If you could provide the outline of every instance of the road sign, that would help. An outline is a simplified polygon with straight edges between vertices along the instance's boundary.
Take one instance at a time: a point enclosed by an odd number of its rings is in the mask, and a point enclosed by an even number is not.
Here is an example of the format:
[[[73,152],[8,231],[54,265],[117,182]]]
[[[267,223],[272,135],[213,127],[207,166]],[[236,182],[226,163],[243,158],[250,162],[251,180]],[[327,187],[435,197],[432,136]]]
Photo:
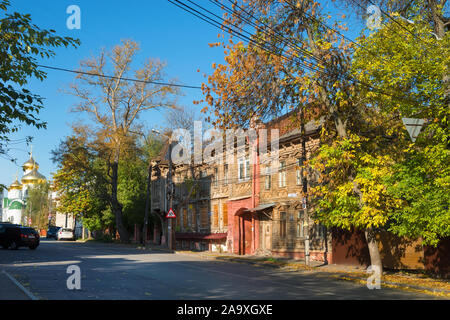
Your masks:
[[[411,118],[402,118],[402,120],[412,140],[414,143],[419,134],[425,121],[426,120],[421,119]]]
[[[172,208],[170,208],[166,216],[166,218],[176,218],[176,216]]]

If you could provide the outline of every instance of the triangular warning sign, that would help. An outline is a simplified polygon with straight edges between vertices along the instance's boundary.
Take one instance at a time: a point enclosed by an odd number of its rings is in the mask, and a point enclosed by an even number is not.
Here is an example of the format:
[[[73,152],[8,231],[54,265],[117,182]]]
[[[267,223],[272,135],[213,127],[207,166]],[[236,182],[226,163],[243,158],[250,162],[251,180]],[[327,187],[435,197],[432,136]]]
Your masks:
[[[166,218],[176,218],[176,216],[172,208],[170,208],[166,216]]]
[[[416,139],[420,133],[422,127],[425,122],[426,121],[422,119],[410,118],[402,118],[402,120],[410,136],[412,141],[415,142]]]

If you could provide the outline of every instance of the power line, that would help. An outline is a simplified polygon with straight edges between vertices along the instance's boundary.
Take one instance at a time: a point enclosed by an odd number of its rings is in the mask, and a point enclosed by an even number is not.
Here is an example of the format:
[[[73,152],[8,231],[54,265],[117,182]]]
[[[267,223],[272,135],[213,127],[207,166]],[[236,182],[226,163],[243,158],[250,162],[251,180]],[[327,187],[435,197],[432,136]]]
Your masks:
[[[341,34],[341,33],[333,28],[330,27],[319,19],[316,18],[306,12],[306,11],[302,10],[301,12],[302,14],[307,16],[310,20],[313,20],[321,24],[325,27],[331,31],[338,34],[347,40],[355,44],[361,48],[372,54],[375,58],[379,56],[372,52],[374,51],[369,50],[363,46]],[[390,96],[399,100],[403,100],[405,98],[397,96],[390,93],[386,93],[385,91],[381,91],[371,85],[354,78],[351,77],[347,75],[347,79],[352,80],[352,79],[359,83],[365,87],[372,90],[374,92],[388,96]],[[297,8],[287,1],[286,4],[290,6],[292,9],[296,10]],[[251,14],[247,12],[239,6],[240,5],[235,4],[236,6],[248,14],[251,15]],[[381,58],[386,62],[387,62],[383,57]],[[232,0],[228,0],[228,1],[232,3]],[[325,62],[324,60],[325,64],[327,64],[326,60]]]
[[[387,13],[381,8],[375,4],[375,3],[370,0],[367,1],[374,6],[375,6],[381,10],[379,11],[391,20],[396,24],[398,25],[404,30],[412,35],[415,39],[420,41],[424,43],[425,45],[429,45],[428,44],[424,42],[421,38],[417,36],[409,30]],[[363,8],[361,4],[354,0],[350,0],[357,5],[363,10],[365,9]],[[393,31],[399,35],[401,34],[397,33],[395,30]]]
[[[203,16],[203,17],[200,17],[196,14],[186,9],[175,3],[171,0],[167,0],[171,3],[206,22],[222,30],[225,28],[227,28],[231,34],[238,33],[230,27],[224,27],[221,23],[217,21],[194,9],[178,0],[173,0],[192,10],[198,13]],[[342,75],[349,80],[352,80],[359,83],[363,86],[367,88],[376,93],[392,97],[400,101],[416,102],[406,97],[400,97],[395,95],[378,89],[372,86],[357,79],[353,78],[348,75]],[[271,54],[280,56],[292,62],[292,57],[287,57],[279,53],[271,51],[263,47],[257,43],[245,36],[242,36],[248,39],[247,41],[251,43],[255,44]],[[302,65],[313,71],[327,75],[327,73],[322,72],[318,70],[313,69],[302,62],[298,62]],[[204,17],[215,22],[216,24],[211,23],[203,18]],[[342,76],[338,75],[337,77],[338,79]],[[233,24],[232,26],[236,28]]]
[[[309,51],[308,51],[295,45],[293,45],[291,41],[269,26],[263,22],[262,22],[236,4],[235,5],[248,15],[263,25],[268,29],[269,29],[279,36],[277,39],[283,40],[293,49],[297,51],[307,55],[312,58],[318,62],[322,61]],[[217,0],[208,0],[212,3],[218,7],[222,8],[229,13],[233,15],[237,15],[241,19],[245,21],[255,28],[259,28],[259,26],[251,20],[245,18],[241,15],[236,13],[236,11],[223,4],[219,4]],[[266,35],[271,36],[270,34],[263,30]],[[233,4],[231,0],[228,1]],[[190,0],[187,1],[191,2]]]
[[[58,67],[54,67],[45,65],[38,65],[38,67],[54,70],[67,72],[92,76],[94,76],[111,79],[117,80],[134,82],[150,84],[165,86],[178,87],[192,89],[201,89],[201,87],[200,86],[196,86],[176,84],[163,82],[150,81],[137,79],[117,77],[115,76],[106,75],[90,72],[86,72],[78,70],[67,69]]]
[[[233,29],[229,26],[225,26],[221,23],[216,20],[209,17],[195,9],[177,0],[171,1],[173,0],[168,0],[169,2],[178,7],[189,13],[206,22],[221,30],[228,29],[228,32],[240,39],[248,42],[256,46],[269,53],[286,59],[287,60],[292,60],[292,58],[287,57],[280,53],[277,53],[271,50],[266,48],[260,44],[249,37],[245,36],[240,32]],[[321,72],[308,65],[302,62],[299,63],[307,69],[312,70],[310,71]],[[173,1],[179,2],[182,6],[181,6]],[[226,21],[225,20],[221,18],[222,21]],[[237,27],[234,24],[233,27]],[[265,43],[269,43],[266,40]]]

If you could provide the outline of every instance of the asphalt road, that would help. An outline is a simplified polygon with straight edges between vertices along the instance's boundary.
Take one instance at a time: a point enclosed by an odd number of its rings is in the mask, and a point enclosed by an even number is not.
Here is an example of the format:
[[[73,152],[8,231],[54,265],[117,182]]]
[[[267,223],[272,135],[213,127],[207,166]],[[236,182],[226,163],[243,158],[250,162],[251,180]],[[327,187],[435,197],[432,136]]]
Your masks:
[[[38,299],[51,300],[74,300],[81,299],[122,300],[165,299],[169,300],[190,299],[258,299],[281,300],[309,299],[434,299],[431,296],[382,287],[381,290],[369,290],[365,285],[336,280],[323,275],[313,275],[308,273],[283,271],[243,264],[208,260],[192,255],[142,251],[130,246],[94,243],[60,242],[42,239],[40,246],[35,251],[24,248],[17,250],[0,250],[0,271],[4,271],[18,281],[30,294]],[[69,290],[66,283],[69,276],[66,269],[71,265],[79,265],[81,272],[81,290]],[[0,285],[0,299],[15,299],[10,290]]]

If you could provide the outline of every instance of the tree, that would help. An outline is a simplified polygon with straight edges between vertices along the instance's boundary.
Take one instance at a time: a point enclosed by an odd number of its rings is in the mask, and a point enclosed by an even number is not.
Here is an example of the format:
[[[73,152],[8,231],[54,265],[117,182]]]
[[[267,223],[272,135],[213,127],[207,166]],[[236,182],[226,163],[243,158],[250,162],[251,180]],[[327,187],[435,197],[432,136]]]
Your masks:
[[[91,116],[95,127],[95,134],[98,147],[102,149],[107,159],[109,191],[108,195],[111,208],[115,218],[121,241],[128,241],[129,235],[122,222],[123,206],[118,199],[119,165],[123,149],[137,124],[139,117],[146,111],[159,108],[170,108],[174,105],[170,98],[176,91],[172,86],[151,84],[151,82],[161,81],[163,77],[164,64],[154,59],[149,59],[142,68],[134,72],[134,76],[138,81],[132,82],[124,80],[130,72],[131,66],[134,58],[139,49],[139,45],[135,41],[125,40],[122,44],[114,47],[110,53],[102,52],[99,57],[81,62],[81,69],[86,73],[77,75],[77,82],[73,83],[69,92],[79,98],[80,102],[74,111],[85,113]],[[111,73],[108,72],[108,59],[112,67]],[[103,77],[110,74],[114,77]]]
[[[75,134],[68,137],[60,143],[58,149],[52,151],[53,157],[53,161],[58,165],[58,169],[53,178],[53,184],[52,188],[57,194],[57,205],[56,210],[61,213],[68,215],[72,215],[74,219],[81,218],[91,231],[104,229],[105,224],[108,225],[112,223],[108,221],[103,221],[107,205],[107,198],[103,195],[107,193],[107,186],[104,177],[106,171],[103,163],[89,147],[86,135]]]
[[[402,160],[405,143],[405,135],[400,113],[387,114],[375,101],[390,101],[396,105],[420,104],[420,100],[390,83],[390,78],[385,79],[385,86],[379,86],[365,77],[363,63],[369,64],[374,60],[378,47],[360,49],[366,53],[359,67],[353,64],[355,44],[345,40],[339,30],[347,28],[338,21],[331,27],[326,24],[328,17],[323,13],[319,3],[311,0],[295,1],[270,1],[248,0],[241,3],[234,2],[233,13],[225,16],[224,32],[234,27],[243,29],[250,24],[255,31],[247,45],[234,42],[232,36],[228,44],[222,42],[211,45],[222,45],[226,50],[226,64],[214,64],[214,72],[203,86],[205,100],[208,104],[203,110],[212,112],[214,116],[213,123],[221,127],[246,126],[254,116],[264,119],[271,119],[286,110],[293,110],[293,125],[303,125],[310,120],[322,120],[321,147],[314,160],[304,162],[323,174],[322,184],[311,192],[316,218],[329,227],[335,226],[348,229],[357,228],[364,230],[370,253],[371,264],[383,269],[375,235],[382,229],[388,228],[393,214],[401,205],[398,198],[392,196],[390,187],[385,178],[394,175],[393,165]]]
[[[402,236],[413,238],[422,238],[425,244],[437,245],[442,238],[450,236],[450,228],[448,224],[450,217],[449,205],[450,201],[448,190],[450,183],[450,129],[450,99],[449,90],[450,84],[448,80],[450,60],[450,27],[449,19],[444,17],[445,13],[444,8],[446,1],[441,1],[441,6],[437,6],[438,1],[410,1],[402,14],[414,23],[405,23],[396,12],[392,16],[397,22],[389,20],[379,30],[373,31],[367,36],[362,35],[359,40],[360,47],[355,51],[353,67],[355,76],[359,79],[384,90],[388,87],[393,87],[396,91],[405,93],[410,97],[409,101],[400,102],[384,96],[377,96],[365,90],[360,93],[387,118],[397,115],[399,125],[401,117],[425,119],[426,123],[416,141],[412,143],[404,130],[398,130],[405,135],[400,156],[391,169],[391,173],[384,182],[390,197],[402,203],[391,211],[392,219],[389,225],[390,230]],[[377,50],[377,56],[369,56],[367,52]]]
[[[39,69],[37,58],[51,58],[56,54],[51,48],[72,46],[76,48],[80,44],[79,40],[68,37],[55,36],[55,30],[42,30],[32,23],[30,14],[7,13],[10,2],[6,0],[0,0],[0,10],[4,11],[5,16],[0,21],[0,34],[1,38],[0,45],[0,154],[8,142],[8,134],[19,131],[21,123],[44,129],[47,125],[36,116],[43,107],[43,98],[29,91],[26,87],[31,77],[43,81],[46,77],[46,73]]]
[[[48,225],[49,203],[49,184],[46,182],[42,182],[33,186],[28,190],[28,194],[27,203],[25,210],[29,216],[32,220],[33,226],[39,229],[45,229]]]
[[[189,159],[184,164],[176,164],[178,172],[183,172],[184,177],[182,181],[178,181],[178,187],[181,191],[172,195],[185,210],[189,210],[189,203],[192,197],[198,196],[201,189],[205,190],[206,186],[201,184],[208,183],[201,174],[201,165],[197,164],[195,160],[195,155],[191,154]],[[179,107],[169,111],[166,115],[166,121],[169,125],[168,131],[175,132],[175,130],[180,129],[187,131],[194,140],[194,141],[189,140],[189,142],[184,140],[178,142],[183,149],[184,150],[190,150],[192,153],[199,152],[203,153],[204,150],[195,150],[193,144],[203,145],[203,132],[199,137],[194,130],[195,122],[199,122],[202,123],[202,131],[206,130],[206,124],[200,116],[196,115],[195,110],[184,107]],[[200,211],[199,202],[195,200],[195,211],[198,216],[195,220],[198,222],[200,221]],[[197,232],[197,225],[195,229]]]
[[[148,228],[149,216],[151,196],[151,189],[153,166],[153,162],[160,152],[163,146],[163,142],[151,132],[149,134],[144,136],[142,147],[144,155],[144,160],[147,164],[147,171],[146,194],[145,198],[144,221],[142,233],[142,242],[144,246],[146,245]]]

